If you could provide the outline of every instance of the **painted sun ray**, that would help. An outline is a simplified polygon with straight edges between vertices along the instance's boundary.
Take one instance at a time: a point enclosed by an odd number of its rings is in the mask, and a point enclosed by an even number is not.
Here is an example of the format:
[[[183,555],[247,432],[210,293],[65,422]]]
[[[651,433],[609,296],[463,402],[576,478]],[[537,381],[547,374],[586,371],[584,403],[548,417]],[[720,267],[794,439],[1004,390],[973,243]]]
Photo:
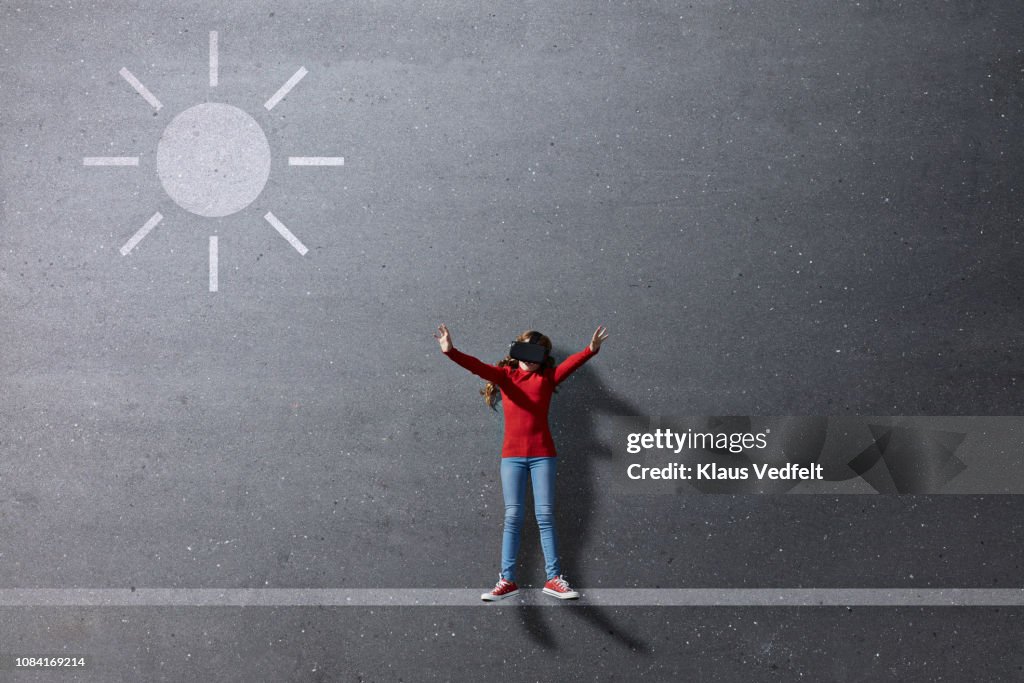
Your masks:
[[[302,255],[306,254],[308,250],[296,236],[288,230],[272,212],[268,211],[264,217],[275,229],[283,237]]]
[[[139,157],[135,157],[83,157],[83,166],[139,166]]]
[[[263,106],[269,111],[278,104],[290,91],[308,72],[304,67],[300,67],[288,80]]]
[[[218,292],[218,236],[209,236],[209,292]]]
[[[161,212],[156,212],[121,248],[120,252],[122,256],[127,255],[163,218]]]
[[[288,164],[292,166],[344,166],[344,157],[288,157]]]
[[[122,67],[119,73],[156,111],[160,110],[163,105],[126,67]]]
[[[210,31],[209,36],[209,83],[210,87],[216,87],[218,84],[218,71],[219,67],[218,52],[218,35],[217,31]]]

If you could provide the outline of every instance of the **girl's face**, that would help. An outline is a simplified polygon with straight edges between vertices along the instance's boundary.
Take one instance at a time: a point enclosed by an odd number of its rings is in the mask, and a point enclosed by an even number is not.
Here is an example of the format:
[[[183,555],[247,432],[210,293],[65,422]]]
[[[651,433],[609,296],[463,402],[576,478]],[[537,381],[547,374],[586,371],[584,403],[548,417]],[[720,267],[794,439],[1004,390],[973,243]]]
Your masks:
[[[541,366],[539,363],[527,362],[519,359],[519,369],[529,372],[536,372]]]

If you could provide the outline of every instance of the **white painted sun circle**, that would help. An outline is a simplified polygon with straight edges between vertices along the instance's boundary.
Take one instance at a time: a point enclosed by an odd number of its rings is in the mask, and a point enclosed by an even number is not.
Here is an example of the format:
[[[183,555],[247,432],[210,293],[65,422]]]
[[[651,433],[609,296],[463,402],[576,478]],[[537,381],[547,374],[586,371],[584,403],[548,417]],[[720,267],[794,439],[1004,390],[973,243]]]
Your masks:
[[[189,212],[208,217],[227,216],[248,206],[259,196],[269,176],[271,156],[267,138],[257,122],[243,110],[230,105],[219,103],[203,103],[185,110],[176,116],[166,128],[157,146],[157,172],[164,189],[177,204]]]

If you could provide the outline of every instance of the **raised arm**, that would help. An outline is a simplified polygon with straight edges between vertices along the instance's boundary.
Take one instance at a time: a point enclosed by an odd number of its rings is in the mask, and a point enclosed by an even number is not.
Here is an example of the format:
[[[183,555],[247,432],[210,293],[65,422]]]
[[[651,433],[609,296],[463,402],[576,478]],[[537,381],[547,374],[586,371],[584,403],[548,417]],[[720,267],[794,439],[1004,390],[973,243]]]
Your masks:
[[[585,349],[568,357],[560,364],[555,368],[554,381],[556,385],[560,383],[598,352],[602,343],[608,336],[606,328],[600,325],[594,333],[591,341]]]
[[[508,376],[504,369],[500,367],[487,364],[472,356],[461,352],[453,346],[448,351],[442,352],[449,358],[458,364],[485,380],[497,384],[501,384]]]
[[[560,383],[581,366],[590,358],[596,354],[596,352],[591,351],[589,345],[581,351],[571,355],[564,360],[555,368],[554,375],[554,381],[556,385]]]
[[[508,376],[503,368],[485,363],[474,357],[456,350],[452,342],[450,332],[443,323],[439,328],[440,335],[434,335],[439,342],[441,351],[453,361],[485,380],[497,384],[502,383]]]

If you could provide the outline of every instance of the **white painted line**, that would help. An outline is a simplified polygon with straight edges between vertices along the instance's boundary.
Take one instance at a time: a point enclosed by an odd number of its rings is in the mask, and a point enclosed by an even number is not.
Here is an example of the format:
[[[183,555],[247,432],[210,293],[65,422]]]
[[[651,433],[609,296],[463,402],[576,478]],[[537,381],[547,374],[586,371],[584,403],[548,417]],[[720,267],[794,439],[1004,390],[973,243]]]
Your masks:
[[[209,36],[209,83],[212,88],[218,86],[218,35],[217,31],[210,31]]]
[[[164,217],[157,211],[129,240],[125,245],[121,247],[120,252],[122,256],[127,255]]]
[[[291,89],[309,72],[304,67],[300,67],[286,83],[264,104],[265,108],[269,111],[286,96]]]
[[[303,589],[293,588],[199,589],[129,588],[103,589],[11,588],[0,590],[0,607],[107,606],[328,606],[377,607],[392,606],[453,607],[476,606],[481,608],[534,606],[601,607],[837,607],[841,606],[936,607],[1024,606],[1024,589],[950,588],[930,589],[838,588],[797,589],[779,588],[604,589],[582,590],[579,600],[560,600],[543,594],[540,589],[520,589],[519,594],[496,603],[485,603],[479,598],[484,589],[421,588],[411,589],[372,588],[358,589]]]
[[[268,211],[264,218],[291,244],[301,255],[305,255],[308,250],[279,220],[272,213]]]
[[[344,166],[344,157],[288,157],[288,164],[292,166]]]
[[[139,157],[83,157],[83,165],[88,166],[139,166]]]
[[[126,68],[123,66],[119,73],[124,79],[130,83],[137,92],[152,106],[157,110],[161,109],[162,105],[158,99]]]
[[[209,292],[218,292],[218,236],[209,236]]]

